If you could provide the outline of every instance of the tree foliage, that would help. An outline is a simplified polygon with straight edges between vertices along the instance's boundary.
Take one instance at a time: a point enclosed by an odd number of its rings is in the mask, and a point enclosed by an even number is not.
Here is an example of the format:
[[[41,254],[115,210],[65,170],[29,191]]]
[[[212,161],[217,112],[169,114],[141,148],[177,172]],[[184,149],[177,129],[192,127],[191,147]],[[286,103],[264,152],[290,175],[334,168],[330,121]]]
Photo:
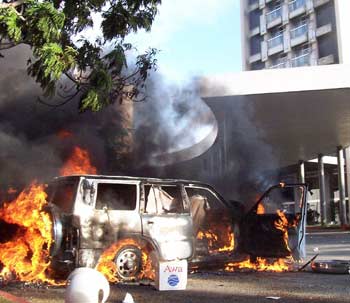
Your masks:
[[[9,0],[0,2],[0,51],[21,44],[25,44],[31,47],[33,55],[28,61],[28,72],[41,86],[44,91],[45,96],[50,97],[57,95],[57,85],[63,74],[74,83],[74,87],[59,94],[64,100],[51,106],[56,106],[66,103],[78,95],[80,99],[80,110],[89,110],[96,111],[113,102],[121,101],[125,94],[134,100],[143,100],[141,89],[150,69],[154,68],[156,63],[155,55],[157,51],[153,49],[136,57],[135,67],[127,72],[128,68],[126,52],[131,50],[134,46],[125,42],[125,37],[130,33],[143,29],[149,31],[157,12],[157,8],[162,0],[49,0],[45,1],[35,0]],[[86,34],[86,30],[92,27],[94,22],[94,15],[102,19],[101,26],[101,35],[93,39]]]

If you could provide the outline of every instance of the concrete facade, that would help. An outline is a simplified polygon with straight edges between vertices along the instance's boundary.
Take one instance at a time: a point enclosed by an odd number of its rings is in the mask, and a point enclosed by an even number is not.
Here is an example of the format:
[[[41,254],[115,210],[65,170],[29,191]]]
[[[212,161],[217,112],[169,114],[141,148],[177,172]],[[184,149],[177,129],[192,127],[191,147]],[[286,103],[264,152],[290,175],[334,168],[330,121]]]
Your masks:
[[[324,65],[340,63],[350,63],[350,39],[346,32],[350,25],[347,14],[350,8],[349,0],[241,0],[242,55],[243,61],[243,70],[252,70],[282,68],[316,65]]]

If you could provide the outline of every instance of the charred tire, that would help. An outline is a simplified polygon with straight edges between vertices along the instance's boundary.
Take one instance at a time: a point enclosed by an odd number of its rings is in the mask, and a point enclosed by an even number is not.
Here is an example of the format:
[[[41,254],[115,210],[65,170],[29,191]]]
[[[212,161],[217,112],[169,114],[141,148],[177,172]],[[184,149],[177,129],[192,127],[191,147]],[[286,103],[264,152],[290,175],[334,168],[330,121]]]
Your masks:
[[[311,267],[314,272],[322,273],[341,274],[350,274],[350,261],[342,260],[328,260],[324,261],[314,261],[311,263]]]
[[[60,251],[63,239],[63,228],[61,216],[61,212],[56,206],[52,205],[46,209],[46,212],[50,215],[52,222],[52,235],[53,241],[50,248],[50,255],[52,256],[56,256],[59,252]]]
[[[129,245],[121,248],[116,254],[114,261],[117,267],[117,271],[116,274],[119,279],[123,281],[134,281],[138,280],[138,277],[140,273],[142,265],[142,254],[139,248],[133,245]]]

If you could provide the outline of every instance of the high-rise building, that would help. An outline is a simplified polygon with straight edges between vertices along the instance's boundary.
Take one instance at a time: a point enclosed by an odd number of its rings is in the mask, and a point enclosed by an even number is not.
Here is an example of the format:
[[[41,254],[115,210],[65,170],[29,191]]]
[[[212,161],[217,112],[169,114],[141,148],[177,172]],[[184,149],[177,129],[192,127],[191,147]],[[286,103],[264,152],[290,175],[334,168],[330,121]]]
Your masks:
[[[342,63],[350,63],[350,0],[241,0],[242,47],[243,70],[256,70],[270,68],[281,68]]]

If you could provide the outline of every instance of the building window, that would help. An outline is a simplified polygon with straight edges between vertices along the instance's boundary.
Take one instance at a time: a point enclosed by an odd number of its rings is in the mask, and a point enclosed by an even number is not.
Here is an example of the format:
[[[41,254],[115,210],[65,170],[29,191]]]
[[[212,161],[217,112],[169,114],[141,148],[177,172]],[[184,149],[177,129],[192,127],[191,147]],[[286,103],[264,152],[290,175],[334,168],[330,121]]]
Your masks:
[[[283,54],[272,58],[272,63],[270,67],[271,69],[280,68],[284,68],[288,67],[288,62],[287,55]]]
[[[263,37],[259,35],[257,36],[253,36],[250,40],[250,54],[251,56],[261,52],[261,43],[263,39]]]
[[[248,3],[248,5],[254,5],[258,3],[258,0],[249,0]]]
[[[302,7],[306,5],[305,0],[293,0],[289,2],[289,11],[291,12],[297,10],[297,9]]]
[[[296,49],[295,49],[293,57],[291,63],[292,67],[295,67],[306,66],[310,65],[310,59],[311,49],[309,44],[306,44],[302,46]]]
[[[275,30],[272,30],[270,34],[271,36],[271,37],[268,41],[268,48],[273,48],[281,44],[283,44],[283,27],[280,27]]]
[[[308,32],[308,20],[306,16],[302,16],[302,17],[297,19],[296,22],[293,23],[293,27],[290,31],[290,33],[291,39],[299,37],[303,35]]]
[[[275,1],[274,3],[273,1],[269,7],[269,11],[266,15],[266,19],[267,23],[269,23],[281,17],[281,2],[279,1]]]
[[[250,12],[249,13],[249,29],[251,30],[255,29],[255,28],[260,26],[260,21],[261,11],[257,9]]]

